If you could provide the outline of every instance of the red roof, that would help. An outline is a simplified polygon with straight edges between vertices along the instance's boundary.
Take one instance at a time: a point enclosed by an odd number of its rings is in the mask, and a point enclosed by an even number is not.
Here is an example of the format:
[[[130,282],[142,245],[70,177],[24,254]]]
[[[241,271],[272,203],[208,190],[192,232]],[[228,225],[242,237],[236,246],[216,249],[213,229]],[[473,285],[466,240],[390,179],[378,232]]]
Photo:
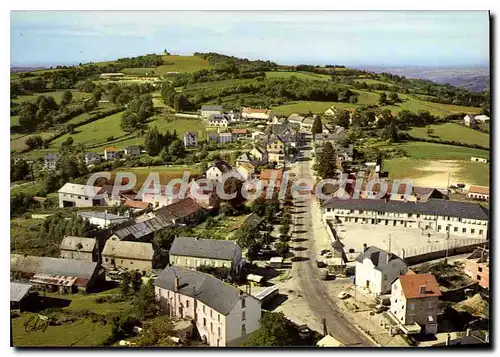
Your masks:
[[[247,134],[248,132],[248,130],[244,128],[236,128],[231,130],[231,132],[234,134]]]
[[[187,217],[200,211],[204,209],[201,206],[197,204],[193,198],[188,197],[188,198],[183,199],[166,206],[162,207],[158,212],[164,215],[170,216],[172,215],[178,218],[182,218]]]
[[[276,175],[276,180],[280,180],[282,179],[283,171],[282,169],[274,170],[276,169],[264,169],[261,171],[260,178],[262,180],[267,180],[271,179],[272,175]]]
[[[150,205],[150,203],[146,202],[138,201],[127,199],[124,201],[124,205],[128,207],[140,209],[147,209]]]
[[[469,191],[471,193],[476,193],[480,194],[489,195],[489,187],[483,186],[470,186]]]
[[[435,296],[438,297],[442,295],[437,282],[435,276],[431,274],[406,274],[399,277],[404,295],[408,299],[424,297],[431,297]],[[421,287],[424,287],[424,291],[425,292],[421,293]]]

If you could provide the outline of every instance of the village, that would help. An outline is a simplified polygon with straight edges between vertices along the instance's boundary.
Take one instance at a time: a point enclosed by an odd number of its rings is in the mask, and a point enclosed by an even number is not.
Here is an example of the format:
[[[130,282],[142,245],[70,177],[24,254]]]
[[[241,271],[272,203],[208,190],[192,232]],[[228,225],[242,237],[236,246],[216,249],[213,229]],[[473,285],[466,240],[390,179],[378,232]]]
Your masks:
[[[217,158],[200,173],[189,173],[185,191],[180,183],[147,186],[148,193],[117,179],[87,183],[65,182],[57,191],[58,208],[75,214],[75,221],[84,222],[87,228],[79,234],[65,234],[59,246],[59,258],[11,253],[11,308],[14,342],[18,333],[28,340],[27,326],[41,339],[46,331],[69,325],[67,312],[80,296],[102,299],[104,304],[125,304],[129,300],[140,309],[138,319],[103,321],[98,302],[84,309],[94,324],[113,324],[113,335],[101,344],[109,346],[144,346],[150,334],[167,345],[226,347],[259,345],[258,339],[268,334],[268,324],[283,323],[293,346],[347,347],[372,346],[450,346],[488,343],[489,259],[489,187],[456,183],[441,187],[423,187],[389,180],[382,157],[373,160],[358,154],[347,138],[347,129],[313,115],[276,116],[272,109],[243,107],[239,110],[226,110],[220,105],[203,105],[196,115],[208,127],[206,140],[192,130],[181,135],[185,151],[199,152],[201,143],[238,147],[240,152],[233,165]],[[91,168],[99,163],[139,158],[147,152],[139,144],[119,149],[110,145],[101,152],[85,152],[82,164]],[[44,171],[58,171],[59,154],[54,152],[43,156]],[[161,337],[157,337],[154,319],[164,319],[168,325]],[[483,116],[465,116],[464,125],[486,120]],[[334,120],[339,112],[332,106],[323,115]],[[22,319],[34,318],[43,329],[37,330],[36,323],[15,324]],[[235,195],[230,198],[220,197],[218,189]],[[341,182],[338,175],[346,174],[348,181]],[[35,197],[43,207],[44,197]],[[471,157],[471,163],[482,159]]]

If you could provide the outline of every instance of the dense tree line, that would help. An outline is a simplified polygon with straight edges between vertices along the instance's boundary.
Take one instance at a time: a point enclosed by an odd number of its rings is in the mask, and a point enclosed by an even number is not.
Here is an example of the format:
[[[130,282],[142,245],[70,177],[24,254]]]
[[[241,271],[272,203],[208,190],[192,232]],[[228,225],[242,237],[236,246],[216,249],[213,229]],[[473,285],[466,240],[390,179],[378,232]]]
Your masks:
[[[202,53],[196,52],[194,55],[202,58],[208,60],[209,64],[217,71],[226,72],[238,73],[247,72],[261,72],[270,71],[275,69],[279,66],[275,63],[270,61],[265,61],[257,60],[255,61],[244,58],[240,58],[211,52],[207,53]]]
[[[123,113],[121,121],[121,127],[124,131],[129,132],[133,132],[142,129],[146,122],[148,118],[152,116],[155,111],[153,102],[150,94],[143,94],[129,102],[126,111]]]
[[[164,62],[161,55],[153,54],[148,54],[141,56],[133,57],[119,58],[117,61],[119,66],[123,68],[144,68],[155,67],[160,66],[164,64]]]

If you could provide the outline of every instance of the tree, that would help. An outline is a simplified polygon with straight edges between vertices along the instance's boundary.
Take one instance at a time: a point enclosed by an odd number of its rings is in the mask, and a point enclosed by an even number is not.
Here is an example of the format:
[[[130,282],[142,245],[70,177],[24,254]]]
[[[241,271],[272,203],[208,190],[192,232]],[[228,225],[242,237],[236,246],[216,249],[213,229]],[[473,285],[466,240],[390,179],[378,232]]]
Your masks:
[[[158,308],[154,289],[153,280],[149,279],[147,283],[142,285],[136,298],[134,301],[134,306],[139,316],[143,320],[155,316],[158,312]]]
[[[400,99],[397,92],[391,92],[389,97],[390,101],[394,104],[400,101]]]
[[[162,143],[163,139],[156,126],[155,126],[148,130],[148,131],[145,138],[145,147],[147,152],[152,156],[157,156],[160,152],[162,149]]]
[[[155,247],[169,250],[176,236],[176,232],[174,228],[165,228],[163,229],[155,232],[154,235],[153,240],[152,242]]]
[[[337,178],[337,154],[331,142],[327,142],[322,146],[322,150],[317,154],[317,160],[315,168],[321,178],[325,179],[330,178],[328,179],[333,179]]]
[[[280,256],[285,257],[289,252],[289,248],[290,250],[289,244],[285,242],[279,242],[275,244],[275,248],[277,252]]]
[[[385,92],[381,92],[380,94],[378,103],[381,105],[386,105],[387,103],[387,96]]]
[[[282,312],[277,313],[271,312],[264,312],[260,321],[260,328],[252,333],[244,344],[244,346],[253,347],[278,347],[293,346],[294,342],[297,338],[297,333],[293,325],[285,316]]]
[[[168,150],[169,154],[174,158],[179,158],[183,157],[184,153],[184,143],[180,140],[176,139],[169,145]]]
[[[131,272],[131,284],[132,292],[135,294],[140,290],[142,285],[142,280],[141,275],[138,271],[135,271]]]
[[[121,274],[120,291],[123,296],[127,296],[130,294],[130,290],[131,278],[130,272],[126,271],[125,271]]]
[[[16,181],[25,179],[30,173],[30,167],[28,163],[24,160],[20,159],[14,162],[15,161],[11,159],[11,170],[10,175],[11,181]]]
[[[102,98],[102,94],[103,94],[102,90],[98,89],[95,89],[93,92],[92,98],[93,97],[98,103]]]
[[[247,249],[247,256],[250,260],[255,256],[258,250],[262,246],[261,239],[262,239],[259,231],[255,228],[244,227],[236,232],[236,240],[239,246],[243,248],[243,249]]]
[[[31,149],[38,149],[43,147],[43,144],[44,142],[41,136],[37,135],[33,136],[28,137],[25,141],[25,144]]]
[[[143,330],[141,334],[131,341],[136,344],[137,347],[162,347],[173,346],[175,345],[169,336],[174,336],[174,324],[171,319],[167,316],[159,316],[143,323]]]
[[[84,102],[84,110],[87,112],[89,112],[97,108],[98,104],[97,100],[95,98],[91,97],[91,98]]]
[[[427,127],[426,131],[428,136],[431,137],[434,132],[434,129],[430,128],[432,127]]]
[[[346,109],[339,109],[336,114],[335,119],[332,121],[337,125],[343,127],[347,129],[349,127],[350,121],[350,112]]]
[[[73,96],[71,92],[67,90],[66,90],[63,94],[61,98],[61,106],[64,107],[68,105],[72,102]]]
[[[323,126],[321,120],[322,119],[318,116],[315,116],[312,128],[312,132],[313,134],[322,133],[323,131]]]

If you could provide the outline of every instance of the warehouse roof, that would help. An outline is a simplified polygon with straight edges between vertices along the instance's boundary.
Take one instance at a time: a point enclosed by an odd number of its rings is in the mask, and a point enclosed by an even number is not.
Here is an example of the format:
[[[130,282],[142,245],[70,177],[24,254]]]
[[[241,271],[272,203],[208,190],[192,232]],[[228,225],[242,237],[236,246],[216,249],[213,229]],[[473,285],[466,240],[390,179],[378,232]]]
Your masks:
[[[325,208],[334,208],[360,210],[378,211],[383,212],[408,213],[456,217],[483,220],[488,220],[488,210],[479,204],[455,201],[436,199],[429,199],[428,201],[419,203],[399,201],[389,201],[373,199],[342,199],[334,198],[325,202],[322,207]]]
[[[170,254],[184,256],[228,260],[232,260],[241,249],[237,243],[233,241],[220,240],[214,239],[207,239],[191,237],[184,237],[180,236],[175,238],[170,250]]]
[[[154,253],[153,247],[151,243],[137,242],[124,241],[108,240],[102,252],[102,256],[112,256],[131,259],[148,260],[152,260]]]
[[[58,193],[61,193],[77,195],[88,196],[92,197],[98,195],[102,189],[101,187],[100,187],[85,185],[70,183],[66,183],[64,186],[59,189]]]
[[[394,254],[383,250],[379,248],[374,246],[370,246],[370,247],[366,249],[363,253],[359,254],[355,260],[356,261],[362,263],[366,259],[370,259],[377,270],[383,271],[391,261],[395,260],[399,260],[403,261],[401,258]]]
[[[188,296],[193,297],[222,314],[225,315],[229,314],[240,298],[255,298],[232,286],[208,274],[175,266],[171,266],[164,269],[157,279],[155,280],[154,285],[171,291],[175,291],[175,277],[179,278],[179,293]]]
[[[31,284],[27,284],[14,282],[10,282],[10,301],[15,302],[20,302],[28,293],[32,286]]]
[[[63,240],[60,245],[60,250],[74,250],[84,252],[91,252],[94,250],[96,243],[96,239],[92,238],[73,236],[65,236]]]

